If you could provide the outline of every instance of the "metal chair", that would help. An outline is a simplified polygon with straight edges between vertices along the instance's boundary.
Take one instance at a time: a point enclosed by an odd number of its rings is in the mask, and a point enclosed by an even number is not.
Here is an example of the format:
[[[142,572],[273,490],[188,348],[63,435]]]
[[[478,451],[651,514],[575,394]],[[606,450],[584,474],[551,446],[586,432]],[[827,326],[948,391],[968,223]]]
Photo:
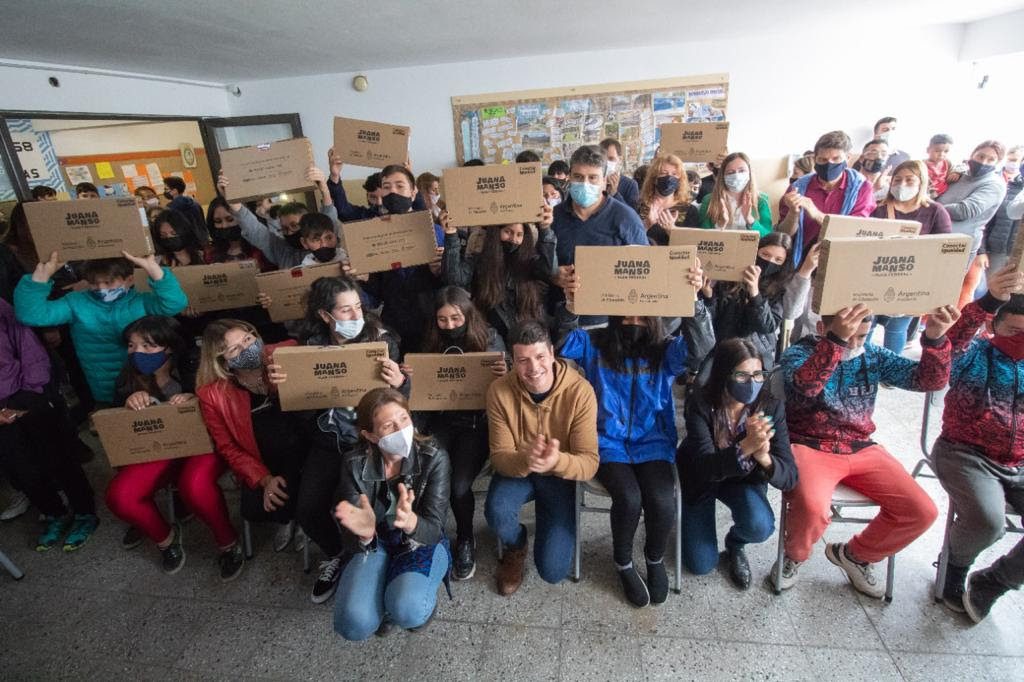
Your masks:
[[[956,515],[955,508],[950,498],[948,505],[942,547],[935,563],[936,569],[935,581],[933,587],[933,597],[936,602],[941,602],[943,598],[944,585],[949,561],[949,537]],[[932,455],[927,443],[928,439],[930,409],[936,392],[929,392],[926,396],[923,414],[920,441],[923,457],[914,468],[912,477],[936,478]],[[1005,509],[1005,533],[1024,534],[1024,524],[1015,524],[1011,517],[1017,513],[1008,503]],[[929,473],[924,472],[926,467]]]
[[[9,559],[3,551],[0,551],[0,563],[10,574],[14,580],[20,580],[24,577],[24,573]]]
[[[834,491],[830,503],[831,517],[832,523],[844,523],[865,524],[870,523],[871,519],[843,515],[843,508],[867,508],[880,506],[876,502],[852,489],[841,484]],[[776,569],[772,579],[773,590],[776,595],[781,594],[782,590],[780,586],[781,576],[781,570],[784,560],[784,549],[788,503],[783,495],[779,517],[779,536]],[[887,558],[885,601],[890,604],[893,598],[895,563],[895,554]]]
[[[595,513],[610,514],[610,509],[606,508],[588,506],[586,502],[586,494],[610,498],[610,494],[596,478],[589,481],[576,481],[575,508],[576,527],[574,564],[571,579],[577,583],[581,577],[581,518],[583,513]],[[676,467],[672,466],[676,512],[675,518],[676,526],[674,535],[675,547],[675,570],[673,590],[677,595],[681,592],[682,552],[682,539],[681,530],[682,508],[682,497],[681,488]]]
[[[243,528],[242,541],[243,553],[246,560],[251,560],[253,557],[253,549],[251,523],[247,520],[243,519]],[[311,541],[309,537],[304,535],[303,558],[303,569],[305,573],[309,573],[311,569],[311,564],[310,545]]]

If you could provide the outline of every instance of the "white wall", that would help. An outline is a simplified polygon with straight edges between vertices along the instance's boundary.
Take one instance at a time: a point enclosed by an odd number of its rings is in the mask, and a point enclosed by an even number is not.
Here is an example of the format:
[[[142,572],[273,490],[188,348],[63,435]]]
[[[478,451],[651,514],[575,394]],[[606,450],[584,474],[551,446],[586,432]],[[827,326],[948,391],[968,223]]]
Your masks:
[[[317,159],[323,164],[332,139],[332,117],[341,115],[412,126],[411,155],[416,171],[435,170],[455,164],[454,139],[450,96],[725,72],[731,76],[728,117],[731,122],[730,148],[745,151],[753,157],[776,157],[810,148],[819,134],[838,128],[848,131],[858,146],[868,139],[872,123],[885,114],[901,118],[900,147],[921,155],[931,134],[942,131],[966,142],[992,134],[982,131],[984,120],[974,108],[978,97],[970,65],[957,62],[963,31],[962,25],[889,30],[848,37],[844,44],[834,42],[834,34],[788,36],[773,34],[747,39],[436,65],[365,72],[371,85],[363,94],[351,89],[352,72],[241,83],[242,97],[230,97],[231,114],[300,112],[304,133],[312,139]],[[345,177],[365,176],[367,169],[346,168]]]
[[[964,37],[960,52],[960,60],[968,61],[1009,54],[1024,52],[1024,45],[1021,41],[1021,31],[1024,26],[1024,9],[1004,14],[972,22],[966,26]]]
[[[150,80],[144,78],[86,74],[63,70],[59,67],[40,69],[0,65],[0,108],[11,110],[30,110],[64,112],[203,116],[223,116],[229,113],[229,93],[223,88]],[[47,82],[50,75],[59,78],[60,88],[54,88]]]

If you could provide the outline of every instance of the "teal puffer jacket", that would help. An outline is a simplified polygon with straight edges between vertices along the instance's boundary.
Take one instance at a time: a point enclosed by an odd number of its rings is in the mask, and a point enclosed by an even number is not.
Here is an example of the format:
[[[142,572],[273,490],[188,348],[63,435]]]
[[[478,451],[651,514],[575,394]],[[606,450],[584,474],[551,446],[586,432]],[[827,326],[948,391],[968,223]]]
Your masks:
[[[44,327],[68,324],[75,350],[94,398],[102,402],[113,402],[115,379],[126,361],[127,351],[121,337],[123,330],[134,321],[146,315],[174,316],[187,306],[187,297],[169,268],[163,268],[164,276],[160,281],[149,279],[150,292],[140,294],[133,288],[118,300],[110,303],[99,301],[87,290],[72,292],[57,300],[46,300],[52,288],[52,281],[41,283],[33,281],[30,275],[23,276],[14,293],[15,314],[18,320],[28,326]]]

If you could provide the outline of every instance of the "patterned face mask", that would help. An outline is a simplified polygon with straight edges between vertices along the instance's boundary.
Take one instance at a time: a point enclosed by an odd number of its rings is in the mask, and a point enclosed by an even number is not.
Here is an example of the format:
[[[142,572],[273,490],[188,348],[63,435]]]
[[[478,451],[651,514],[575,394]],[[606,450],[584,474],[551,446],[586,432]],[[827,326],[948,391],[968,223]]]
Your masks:
[[[227,366],[231,369],[237,369],[250,370],[259,368],[262,363],[262,353],[264,346],[262,340],[258,339],[244,349],[236,356],[227,360]]]

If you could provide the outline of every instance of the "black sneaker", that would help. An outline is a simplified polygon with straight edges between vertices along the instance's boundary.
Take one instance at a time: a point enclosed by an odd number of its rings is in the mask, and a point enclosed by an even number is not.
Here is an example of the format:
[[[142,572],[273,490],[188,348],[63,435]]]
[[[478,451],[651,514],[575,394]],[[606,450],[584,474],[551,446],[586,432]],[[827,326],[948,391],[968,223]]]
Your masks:
[[[664,560],[655,563],[647,562],[646,567],[646,583],[650,598],[651,604],[660,604],[666,601],[668,594],[668,579]]]
[[[476,567],[475,562],[475,543],[473,539],[468,539],[464,540],[459,540],[457,544],[452,571],[452,579],[456,581],[468,580],[474,576]]]
[[[729,570],[729,576],[734,585],[741,590],[748,590],[751,584],[751,572],[748,560],[742,547],[731,548],[727,547],[726,552]]]
[[[331,559],[320,562],[319,571],[319,575],[313,587],[311,598],[312,602],[318,604],[322,603],[330,599],[335,593],[342,570],[342,556],[339,555]]]
[[[650,603],[651,599],[647,586],[634,567],[631,564],[627,569],[619,568],[618,573],[623,589],[628,601],[634,606],[639,608],[647,606]]]
[[[942,600],[945,606],[951,610],[958,613],[964,613],[963,598],[965,587],[965,582],[969,571],[969,567],[961,567],[948,564],[945,579],[942,596]]]
[[[385,617],[374,634],[378,637],[385,637],[391,634],[395,631],[397,626],[391,621]]]
[[[967,614],[974,623],[980,623],[988,616],[994,603],[1004,594],[1008,591],[1008,588],[997,582],[991,574],[990,570],[987,569],[970,574],[963,597],[963,606]]]
[[[162,559],[162,569],[166,574],[171,575],[177,573],[185,565],[186,555],[182,545],[182,532],[178,525],[172,526],[173,538],[170,545],[168,547],[161,549]]]
[[[242,572],[244,565],[244,557],[240,546],[237,542],[234,546],[227,550],[220,552],[218,559],[221,581],[228,582],[236,578]]]
[[[122,539],[122,548],[126,550],[132,550],[139,546],[143,541],[143,536],[141,532],[137,527],[129,526],[126,530]]]

